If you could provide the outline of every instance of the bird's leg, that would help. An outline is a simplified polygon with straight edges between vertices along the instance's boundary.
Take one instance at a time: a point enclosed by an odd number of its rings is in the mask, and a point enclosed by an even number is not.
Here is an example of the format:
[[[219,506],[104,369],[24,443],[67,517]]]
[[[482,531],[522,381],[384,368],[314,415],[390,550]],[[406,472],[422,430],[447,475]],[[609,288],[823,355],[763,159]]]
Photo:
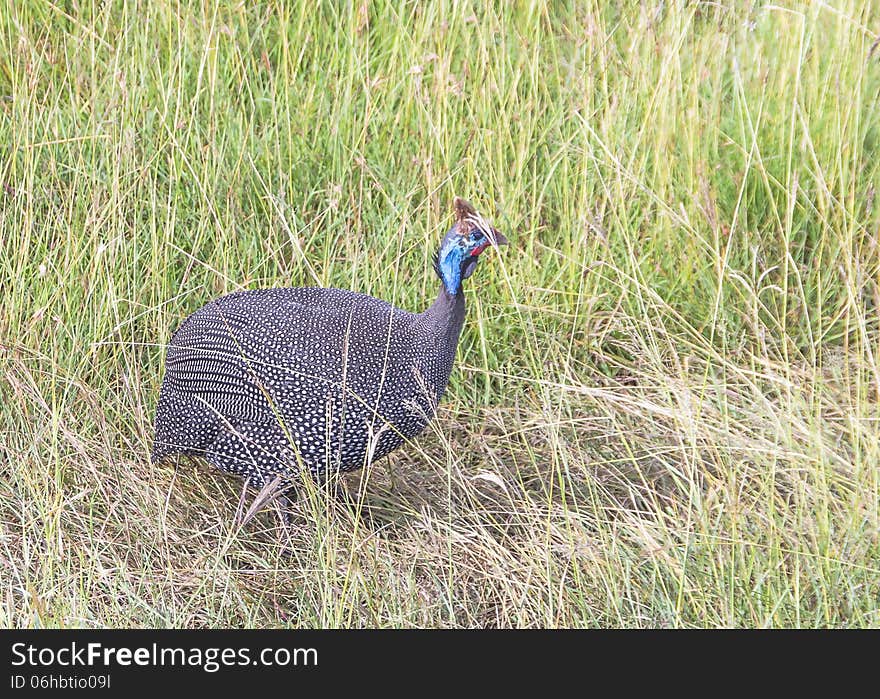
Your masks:
[[[289,486],[282,489],[273,499],[276,511],[279,517],[281,528],[281,534],[282,550],[287,553],[290,553],[293,532],[292,527],[292,512],[293,504],[297,496],[297,491],[293,486]]]

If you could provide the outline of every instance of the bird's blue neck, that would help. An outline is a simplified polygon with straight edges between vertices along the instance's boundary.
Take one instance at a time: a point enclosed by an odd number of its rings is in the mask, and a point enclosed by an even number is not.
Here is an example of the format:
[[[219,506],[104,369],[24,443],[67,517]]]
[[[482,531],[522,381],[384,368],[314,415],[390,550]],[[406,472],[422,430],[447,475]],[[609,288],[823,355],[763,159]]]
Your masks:
[[[456,245],[452,245],[445,249],[440,251],[438,263],[438,271],[446,291],[451,295],[455,295],[461,293],[462,289],[462,282],[461,273],[463,257],[466,253],[463,249]]]

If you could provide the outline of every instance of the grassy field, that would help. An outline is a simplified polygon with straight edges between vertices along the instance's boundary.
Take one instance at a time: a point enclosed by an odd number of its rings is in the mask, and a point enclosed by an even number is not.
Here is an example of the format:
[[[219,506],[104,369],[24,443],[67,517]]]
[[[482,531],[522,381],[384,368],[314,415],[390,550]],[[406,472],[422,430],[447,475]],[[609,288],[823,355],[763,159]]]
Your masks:
[[[485,8],[474,2],[194,3],[124,0],[97,3],[2,0],[0,15],[0,626],[33,627],[393,626],[880,627],[880,201],[880,3],[870,0],[815,2],[522,2]],[[281,553],[273,512],[241,517],[241,484],[200,467],[149,466],[153,414],[169,335],[185,316],[216,295],[246,287],[315,285],[352,288],[419,311],[437,294],[430,260],[450,221],[452,195],[467,196],[513,243],[500,255],[490,254],[467,284],[468,317],[449,391],[435,423],[417,440],[350,480],[384,526],[378,531],[313,491],[298,502],[292,555]]]

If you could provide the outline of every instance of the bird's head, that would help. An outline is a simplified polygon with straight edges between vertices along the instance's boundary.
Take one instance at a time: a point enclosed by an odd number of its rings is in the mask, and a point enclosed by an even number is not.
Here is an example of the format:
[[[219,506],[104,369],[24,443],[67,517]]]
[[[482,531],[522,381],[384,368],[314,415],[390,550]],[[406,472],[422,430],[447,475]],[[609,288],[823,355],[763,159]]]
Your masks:
[[[499,232],[488,224],[484,218],[478,214],[472,205],[464,199],[458,197],[454,198],[455,223],[443,239],[435,259],[435,270],[442,281],[448,293],[454,295],[461,292],[462,281],[470,276],[476,267],[481,254],[490,247],[508,244],[508,240]]]

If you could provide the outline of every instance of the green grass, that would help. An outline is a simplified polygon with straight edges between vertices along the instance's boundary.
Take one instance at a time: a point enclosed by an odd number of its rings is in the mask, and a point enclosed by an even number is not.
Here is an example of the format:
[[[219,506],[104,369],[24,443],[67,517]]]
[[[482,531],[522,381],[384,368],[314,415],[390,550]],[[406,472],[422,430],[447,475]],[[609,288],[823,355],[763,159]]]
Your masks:
[[[0,9],[0,626],[357,626],[436,627],[510,626],[747,627],[880,626],[880,206],[880,47],[880,6],[872,0],[814,2],[552,2],[324,3],[47,2],[7,0]],[[490,254],[467,284],[468,317],[449,391],[434,425],[422,436],[351,481],[387,526],[377,535],[349,512],[313,493],[299,502],[291,556],[279,552],[276,517],[268,510],[241,524],[241,483],[189,465],[150,467],[148,456],[165,344],[182,318],[219,293],[260,286],[323,285],[355,289],[421,311],[437,293],[430,258],[447,227],[453,194],[467,196],[513,243],[501,256]]]

